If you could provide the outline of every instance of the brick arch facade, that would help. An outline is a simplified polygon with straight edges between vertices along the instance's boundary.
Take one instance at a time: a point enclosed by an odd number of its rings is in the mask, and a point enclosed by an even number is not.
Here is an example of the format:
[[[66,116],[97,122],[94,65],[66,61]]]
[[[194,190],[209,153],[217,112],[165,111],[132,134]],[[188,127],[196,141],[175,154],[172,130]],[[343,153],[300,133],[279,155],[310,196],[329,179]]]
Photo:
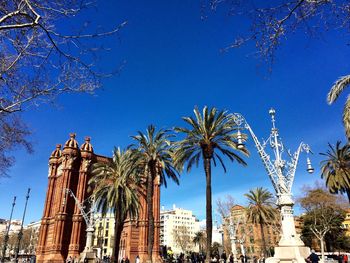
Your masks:
[[[67,257],[78,258],[83,250],[85,245],[86,237],[86,225],[80,212],[75,203],[73,198],[67,198],[64,189],[70,189],[80,202],[88,197],[87,183],[90,178],[88,171],[89,166],[96,162],[108,162],[110,158],[95,154],[90,143],[90,138],[86,138],[84,144],[79,148],[74,134],[71,134],[69,139],[61,151],[61,145],[57,145],[56,149],[52,153],[49,160],[48,184],[42,220],[40,229],[37,249],[36,254],[38,263],[55,262],[65,262]],[[127,220],[123,229],[121,242],[122,246],[121,255],[126,256],[133,262],[138,254],[141,262],[146,262],[147,258],[147,230],[148,226],[147,215],[147,204],[144,197],[140,197],[141,208],[139,217],[137,221],[133,221]],[[160,244],[159,242],[160,220],[160,187],[159,180],[155,180],[153,201],[155,225],[154,246],[153,252],[154,262],[159,261]]]

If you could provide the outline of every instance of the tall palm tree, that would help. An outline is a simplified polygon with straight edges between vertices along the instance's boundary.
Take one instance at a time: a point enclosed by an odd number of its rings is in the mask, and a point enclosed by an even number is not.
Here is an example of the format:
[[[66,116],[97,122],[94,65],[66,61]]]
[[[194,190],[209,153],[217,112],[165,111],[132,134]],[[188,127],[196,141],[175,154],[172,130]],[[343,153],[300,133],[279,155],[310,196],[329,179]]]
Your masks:
[[[261,187],[259,187],[249,191],[248,193],[244,194],[247,198],[249,203],[247,210],[247,220],[252,223],[260,225],[260,229],[261,235],[264,254],[266,256],[268,255],[267,250],[266,241],[264,231],[264,226],[269,223],[275,221],[277,216],[277,211],[273,205],[273,197],[272,193]]]
[[[176,132],[184,134],[185,138],[176,143],[176,149],[174,153],[174,164],[181,169],[187,162],[187,172],[190,172],[192,165],[198,166],[199,161],[202,157],[206,178],[206,233],[207,237],[206,248],[206,261],[209,262],[210,258],[210,251],[212,239],[212,201],[211,178],[211,169],[212,161],[215,167],[218,160],[226,173],[226,168],[222,156],[226,156],[232,161],[237,161],[239,164],[246,165],[245,161],[236,153],[236,151],[248,155],[248,151],[244,148],[239,150],[236,143],[238,130],[232,114],[228,114],[227,111],[219,111],[215,108],[209,109],[205,106],[201,115],[197,107],[194,110],[195,118],[191,117],[183,117],[184,121],[189,124],[190,128],[175,128]]]
[[[94,189],[93,193],[97,205],[97,209],[104,215],[109,212],[113,212],[115,220],[114,229],[115,230],[114,247],[112,258],[113,262],[118,262],[121,235],[125,221],[129,216],[130,220],[137,218],[139,210],[139,194],[140,180],[138,174],[138,164],[134,159],[133,154],[131,150],[123,151],[119,149],[114,149],[113,158],[109,163],[96,163],[92,165],[91,171],[92,177],[89,181],[89,185]]]
[[[339,96],[343,91],[346,87],[350,85],[350,75],[349,75],[342,77],[335,82],[328,94],[327,99],[327,103],[331,104],[336,101]],[[343,122],[348,140],[350,140],[350,96],[348,96],[347,100],[344,107],[343,114]]]
[[[136,142],[136,144],[132,145],[131,149],[138,153],[138,160],[143,171],[143,172],[147,177],[146,196],[148,220],[148,260],[152,261],[152,253],[154,241],[154,226],[153,203],[153,189],[154,181],[159,175],[160,184],[167,186],[166,176],[179,184],[178,176],[179,176],[177,169],[173,165],[172,156],[173,148],[170,139],[172,136],[168,130],[161,129],[157,131],[153,125],[149,125],[145,134],[138,130],[138,135],[132,137]]]
[[[331,193],[337,194],[338,192],[347,194],[348,199],[350,204],[350,145],[346,144],[342,147],[340,141],[337,141],[335,147],[329,144],[329,150],[325,153],[320,153],[321,155],[326,156],[326,159],[321,162],[321,177],[325,179],[327,187]]]

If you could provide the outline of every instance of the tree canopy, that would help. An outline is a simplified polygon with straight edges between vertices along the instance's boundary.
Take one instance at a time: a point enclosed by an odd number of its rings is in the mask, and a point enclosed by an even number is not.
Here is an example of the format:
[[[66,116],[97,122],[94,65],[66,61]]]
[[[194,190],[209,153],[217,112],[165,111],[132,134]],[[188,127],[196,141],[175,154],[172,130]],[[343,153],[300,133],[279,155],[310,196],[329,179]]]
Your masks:
[[[343,200],[337,196],[328,193],[326,189],[317,186],[314,188],[304,188],[304,196],[298,199],[300,205],[305,212],[303,216],[305,226],[303,231],[304,235],[311,232],[315,238],[319,240],[320,244],[322,257],[324,257],[324,243],[326,234],[339,231],[341,227],[341,222],[343,222],[344,216],[345,210],[344,212],[345,205]]]

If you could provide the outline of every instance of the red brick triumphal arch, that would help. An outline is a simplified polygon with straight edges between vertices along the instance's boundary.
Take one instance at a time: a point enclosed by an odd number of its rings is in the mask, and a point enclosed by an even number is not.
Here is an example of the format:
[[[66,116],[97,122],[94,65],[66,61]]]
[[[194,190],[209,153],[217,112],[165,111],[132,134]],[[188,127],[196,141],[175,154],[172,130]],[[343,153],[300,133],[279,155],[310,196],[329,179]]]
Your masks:
[[[64,262],[67,257],[78,258],[83,250],[85,245],[86,235],[86,225],[79,209],[72,198],[67,198],[64,189],[70,189],[80,202],[88,197],[87,184],[90,177],[88,170],[91,164],[98,162],[107,162],[111,159],[107,157],[95,154],[89,137],[85,137],[85,141],[79,149],[78,143],[75,138],[75,134],[71,134],[69,139],[64,145],[63,150],[59,144],[49,157],[48,185],[36,254],[38,263],[51,262]],[[127,221],[123,230],[121,243],[123,244],[123,248],[122,254],[129,257],[132,263],[138,254],[141,262],[145,262],[147,258],[147,230],[148,226],[147,213],[147,203],[143,196],[140,201],[142,208],[137,222]],[[155,182],[154,186],[153,207],[155,223],[154,244],[153,255],[156,262],[159,256],[160,206],[160,186],[159,182]]]

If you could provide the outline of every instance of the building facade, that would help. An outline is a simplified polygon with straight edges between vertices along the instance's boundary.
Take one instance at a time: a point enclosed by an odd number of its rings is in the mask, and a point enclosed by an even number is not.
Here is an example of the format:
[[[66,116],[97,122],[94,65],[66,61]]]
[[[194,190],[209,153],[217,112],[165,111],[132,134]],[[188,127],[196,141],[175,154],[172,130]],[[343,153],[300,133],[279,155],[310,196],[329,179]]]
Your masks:
[[[247,222],[246,212],[246,208],[240,205],[236,205],[231,208],[231,214],[230,216],[234,226],[237,228],[236,233],[236,241],[235,243],[238,256],[242,255],[246,255],[250,257],[256,256],[260,258],[263,253],[263,244],[262,239],[261,230],[259,225]],[[280,230],[279,221],[271,222],[267,225],[264,226],[264,233],[267,249],[270,250],[274,248],[278,244],[280,237]],[[231,243],[229,231],[229,219],[225,221],[224,234],[224,243],[230,245],[224,245],[225,249],[231,249]]]
[[[216,221],[214,225],[213,223],[212,232],[212,244],[215,243],[219,243],[217,244],[223,245],[223,228],[221,224],[220,227]]]
[[[106,163],[110,162],[110,158],[95,154],[89,137],[85,137],[85,141],[79,149],[78,143],[75,138],[75,134],[71,134],[69,140],[64,144],[63,151],[60,144],[56,148],[52,153],[49,160],[48,184],[46,197],[36,253],[37,255],[37,262],[65,262],[67,257],[78,258],[85,247],[86,235],[86,226],[81,213],[73,198],[68,195],[66,189],[70,189],[80,203],[89,197],[88,186],[88,182],[91,176],[88,171],[91,164],[98,162]],[[139,217],[136,221],[127,220],[123,229],[121,242],[123,253],[133,261],[138,254],[142,263],[145,262],[148,256],[147,251],[147,231],[148,227],[147,212],[147,205],[145,197],[141,195],[140,200],[141,207]],[[159,261],[159,247],[160,210],[159,206],[160,200],[160,181],[158,177],[154,182],[153,211],[155,222],[154,244],[153,251],[154,262]]]
[[[200,248],[192,242],[195,235],[200,229],[199,220],[193,215],[192,211],[178,208],[174,205],[172,209],[168,210],[161,210],[160,215],[160,244],[169,248],[176,254],[183,252],[189,251],[198,252]]]
[[[95,251],[96,249],[96,254],[99,258],[110,257],[112,254],[113,245],[114,241],[114,223],[115,219],[113,214],[109,213],[108,215],[102,216],[101,214],[97,214],[96,217],[97,218],[95,226],[95,231],[93,244],[94,248]]]
[[[229,219],[225,220],[224,229],[224,250],[231,252],[231,244],[229,224],[229,220],[231,219],[236,229],[236,249],[238,256],[242,255],[246,255],[252,257],[257,256],[258,258],[262,256],[263,250],[261,232],[260,226],[256,224],[248,223],[246,215],[246,207],[236,205],[231,208],[231,213]],[[280,225],[280,220],[278,217],[277,220],[272,222],[268,222],[268,224],[264,226],[264,234],[267,248],[272,254],[272,251],[278,244],[281,238],[280,233],[281,226]],[[294,220],[297,235],[301,235],[303,224],[302,217],[296,216],[295,215]]]
[[[36,249],[37,247],[39,236],[40,228],[41,224],[41,220],[33,222],[32,222],[25,226],[24,229],[25,230],[29,232],[29,242],[28,253],[31,254],[35,254]]]
[[[350,236],[350,209],[347,209],[345,214],[345,218],[342,224],[342,225],[345,230],[345,232],[346,236]]]
[[[22,220],[17,219],[13,219],[12,221],[11,219],[11,224],[10,226],[9,233],[14,233],[19,232],[21,228]],[[4,219],[0,219],[0,233],[6,233],[9,223],[10,223],[9,220]]]

